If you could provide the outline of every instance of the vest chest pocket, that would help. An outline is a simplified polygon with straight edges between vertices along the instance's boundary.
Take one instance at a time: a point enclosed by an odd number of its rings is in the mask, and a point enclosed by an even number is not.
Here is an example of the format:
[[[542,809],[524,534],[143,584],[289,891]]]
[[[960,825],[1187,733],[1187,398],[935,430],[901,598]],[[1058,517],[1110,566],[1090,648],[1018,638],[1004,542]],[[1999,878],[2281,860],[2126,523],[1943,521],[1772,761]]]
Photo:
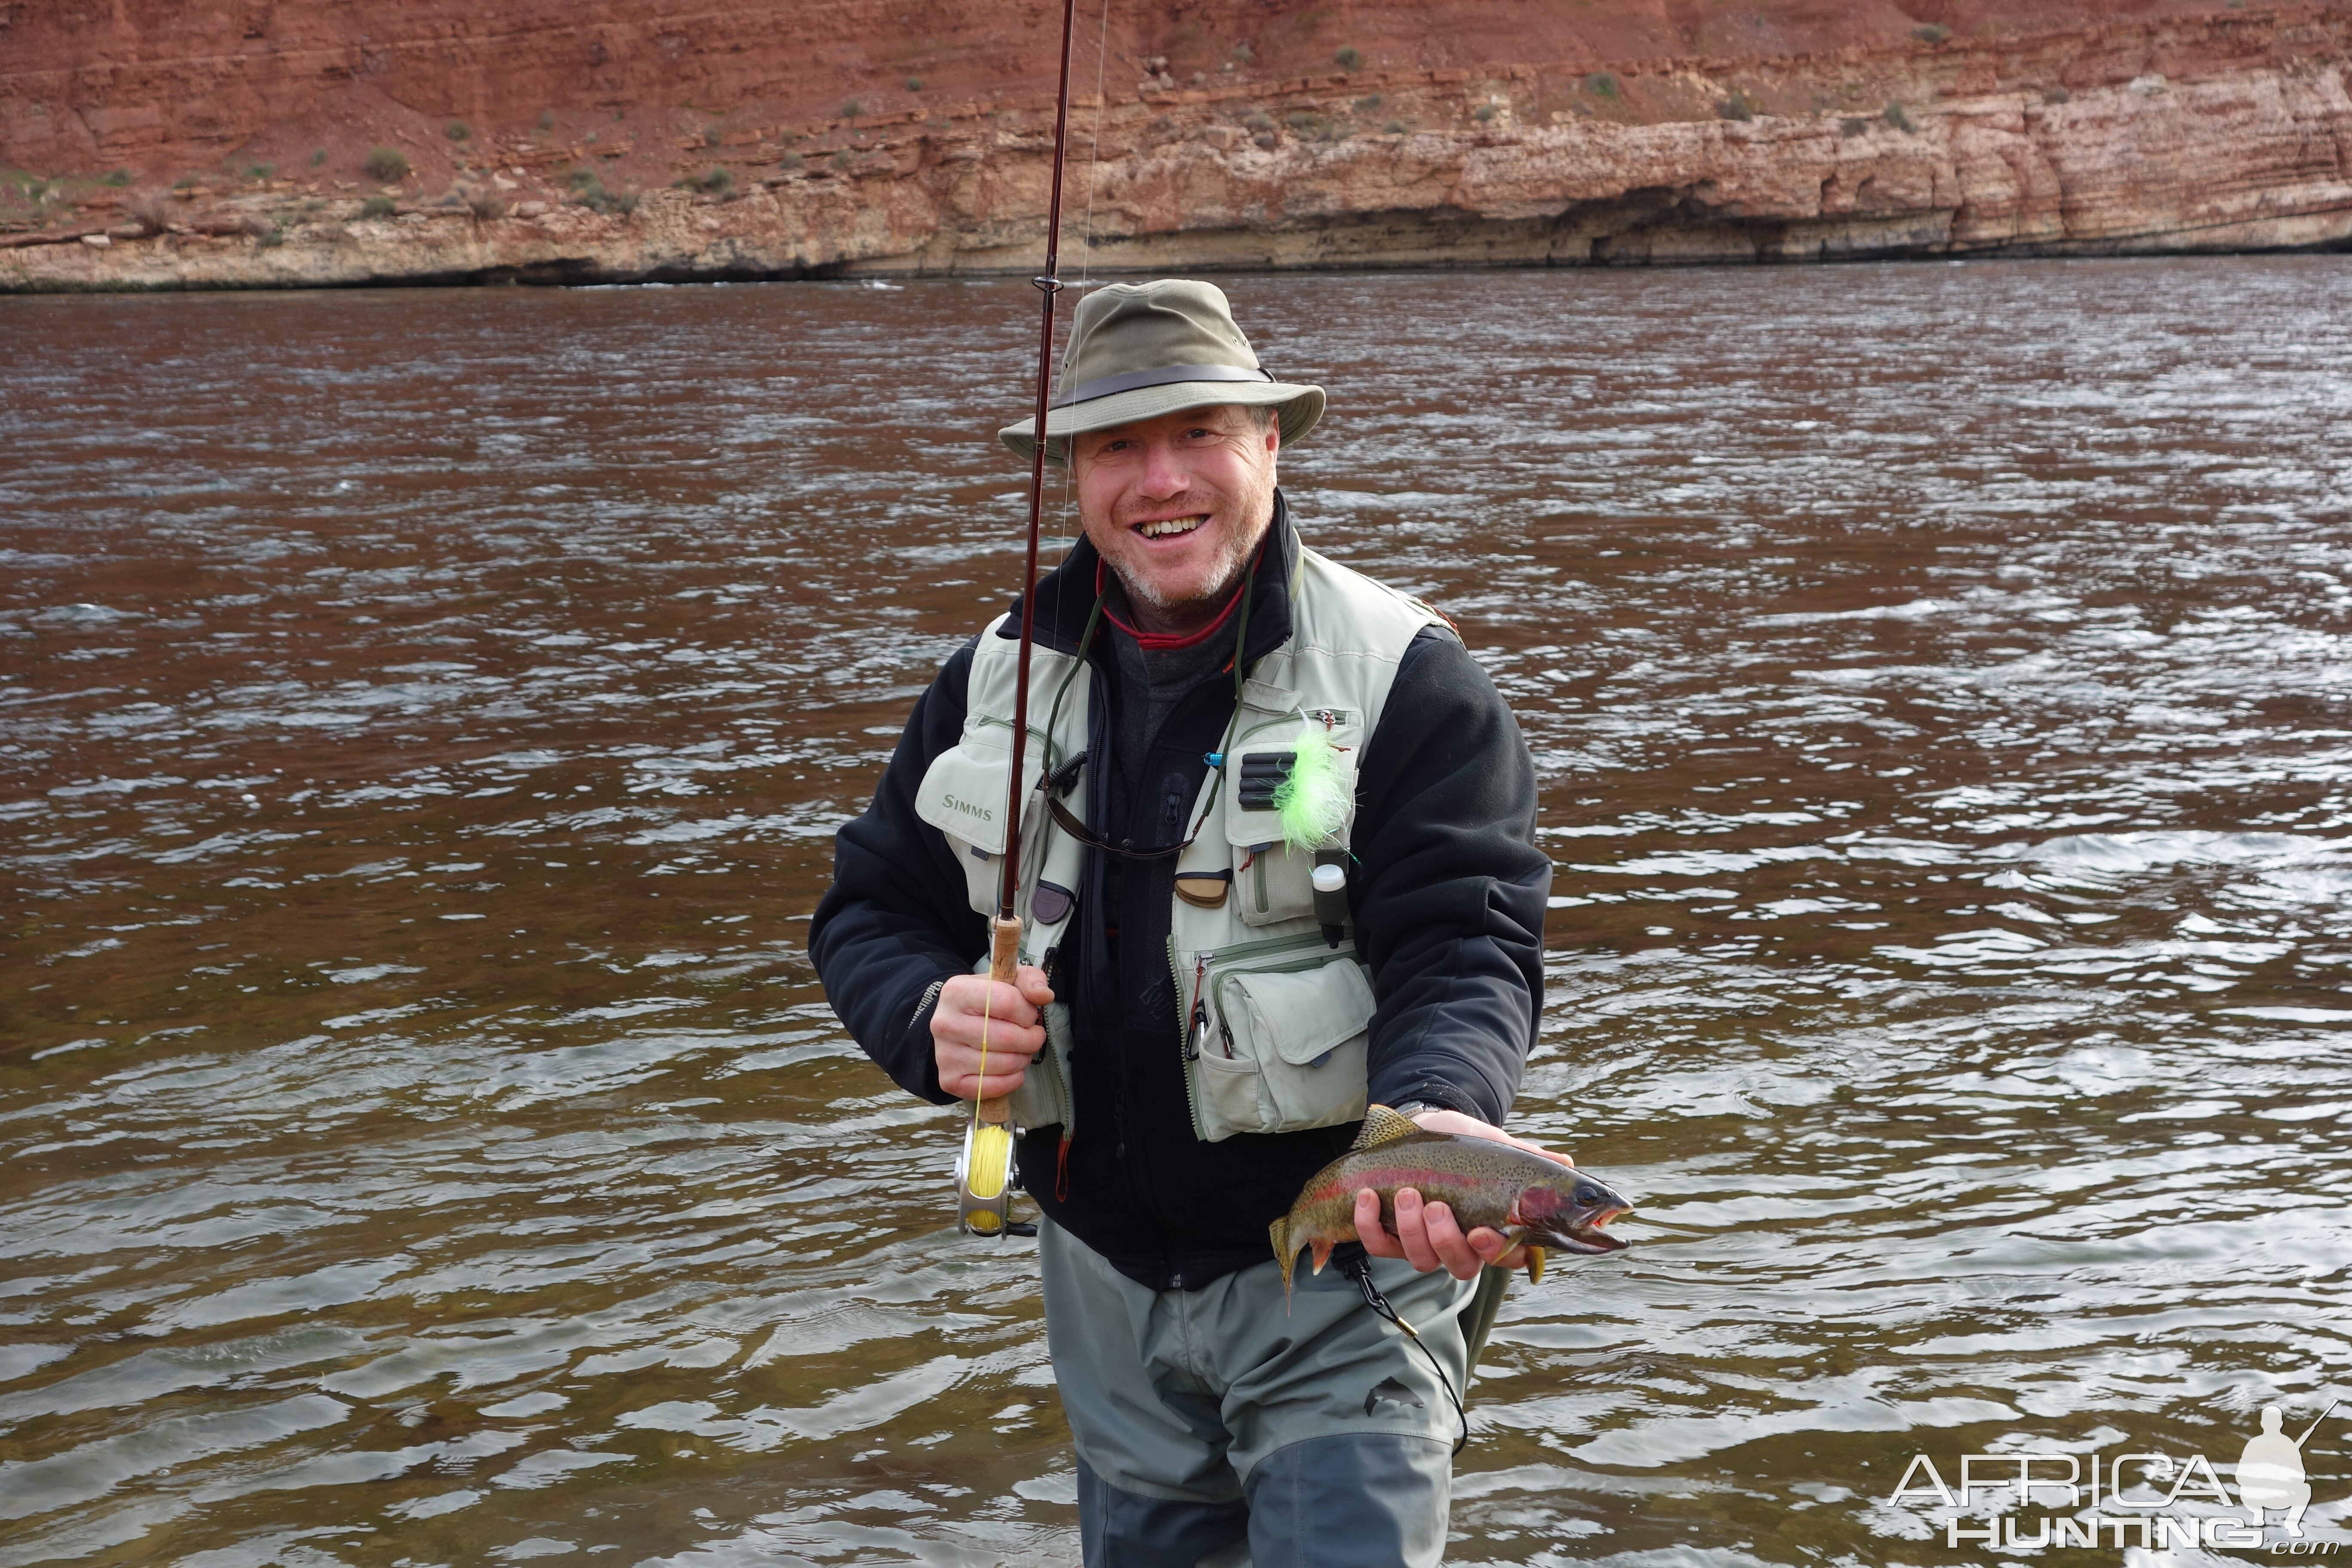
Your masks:
[[[1196,1099],[1203,1137],[1211,1142],[1238,1132],[1281,1132],[1334,1125],[1361,1119],[1367,1104],[1368,1026],[1375,1004],[1370,983],[1353,958],[1322,955],[1272,967],[1213,971],[1206,979],[1210,1042],[1193,1063],[1201,1092]]]
[[[961,741],[935,757],[916,792],[916,816],[942,833],[965,873],[970,907],[984,914],[995,910],[1002,876],[1007,788],[1010,773],[1010,726],[997,726],[976,733],[969,728]],[[1023,797],[1028,807],[1021,833],[1024,861],[1032,862],[1040,839],[1034,785],[1043,773],[1045,744],[1034,732],[1024,756]]]
[[[1269,926],[1307,916],[1313,911],[1313,848],[1291,848],[1286,842],[1282,804],[1304,752],[1316,752],[1308,763],[1330,831],[1323,842],[1345,845],[1353,818],[1359,737],[1345,712],[1320,710],[1264,727],[1233,748],[1227,761],[1226,838],[1234,852],[1233,896],[1235,911],[1247,926]],[[1321,732],[1311,741],[1304,733],[1310,728]]]

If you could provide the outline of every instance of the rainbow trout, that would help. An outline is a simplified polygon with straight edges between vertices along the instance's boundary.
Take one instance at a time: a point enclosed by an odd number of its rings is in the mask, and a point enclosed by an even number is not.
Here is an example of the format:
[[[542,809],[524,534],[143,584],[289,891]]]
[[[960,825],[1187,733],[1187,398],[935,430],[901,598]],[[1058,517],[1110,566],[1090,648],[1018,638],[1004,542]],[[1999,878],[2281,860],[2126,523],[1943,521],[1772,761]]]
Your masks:
[[[1394,1230],[1394,1194],[1399,1188],[1412,1187],[1428,1202],[1447,1204],[1465,1233],[1483,1225],[1528,1247],[1528,1268],[1531,1282],[1541,1279],[1546,1247],[1588,1255],[1608,1253],[1629,1245],[1602,1228],[1611,1221],[1633,1205],[1595,1177],[1515,1146],[1485,1139],[1430,1132],[1385,1106],[1373,1105],[1352,1148],[1307,1181],[1287,1215],[1272,1221],[1269,1232],[1288,1295],[1297,1255],[1302,1247],[1312,1248],[1314,1271],[1320,1273],[1336,1244],[1358,1239],[1353,1219],[1355,1194],[1369,1186],[1380,1194],[1383,1222]]]

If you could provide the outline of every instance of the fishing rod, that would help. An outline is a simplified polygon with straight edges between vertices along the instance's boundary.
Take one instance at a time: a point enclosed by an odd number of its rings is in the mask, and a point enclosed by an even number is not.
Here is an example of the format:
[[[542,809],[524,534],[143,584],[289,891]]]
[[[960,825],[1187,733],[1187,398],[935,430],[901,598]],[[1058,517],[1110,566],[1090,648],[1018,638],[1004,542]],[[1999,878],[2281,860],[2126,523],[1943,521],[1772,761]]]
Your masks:
[[[1053,349],[1058,293],[1065,288],[1057,275],[1076,0],[1065,0],[1044,273],[1031,280],[1042,294],[1032,461],[1002,876],[996,913],[991,921],[990,982],[1008,985],[1014,984],[1023,924],[1016,910],[1021,859],[1021,828],[1038,562],[1043,510]],[[989,1237],[1005,1234],[1013,1144],[1009,1096],[976,1100],[957,1169],[959,1226],[968,1232]],[[979,1075],[985,1078],[989,1016],[984,1010]]]

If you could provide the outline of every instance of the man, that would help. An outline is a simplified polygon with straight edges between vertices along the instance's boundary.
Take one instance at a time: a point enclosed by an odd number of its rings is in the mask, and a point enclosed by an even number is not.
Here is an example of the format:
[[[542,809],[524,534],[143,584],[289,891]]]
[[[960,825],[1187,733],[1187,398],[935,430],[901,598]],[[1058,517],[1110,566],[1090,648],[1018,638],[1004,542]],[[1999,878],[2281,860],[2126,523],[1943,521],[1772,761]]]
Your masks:
[[[1082,1538],[1088,1564],[1433,1563],[1441,1559],[1467,1351],[1458,1315],[1483,1265],[1519,1261],[1503,1237],[1401,1191],[1391,1235],[1370,1192],[1357,1194],[1356,1219],[1373,1283],[1420,1333],[1426,1354],[1371,1311],[1340,1267],[1300,1277],[1286,1301],[1267,1237],[1308,1177],[1348,1147],[1370,1102],[1392,1105],[1428,1129],[1498,1139],[1538,1024],[1549,858],[1531,845],[1537,798],[1529,753],[1501,699],[1442,616],[1303,548],[1275,477],[1278,453],[1318,422],[1323,390],[1271,379],[1213,286],[1170,280],[1097,289],[1079,306],[1045,442],[1073,476],[1085,539],[1039,585],[1023,826],[1024,963],[1011,986],[982,973],[1004,840],[1017,609],[952,658],[915,709],[871,806],[838,834],[836,880],[814,917],[811,947],[832,1003],[856,1038],[903,1088],[935,1101],[1013,1094],[1022,1180],[1038,1204],[1050,1350],[1077,1450]],[[1024,458],[1038,436],[1026,421],[1000,433]]]
[[[2300,1449],[2301,1441],[2284,1435],[2282,1407],[2273,1405],[2263,1407],[2260,1434],[2246,1443],[2236,1472],[2242,1504],[2249,1510],[2254,1529],[2263,1528],[2266,1510],[2284,1509],[2284,1529],[2289,1537],[2302,1537],[2302,1517],[2312,1498]]]

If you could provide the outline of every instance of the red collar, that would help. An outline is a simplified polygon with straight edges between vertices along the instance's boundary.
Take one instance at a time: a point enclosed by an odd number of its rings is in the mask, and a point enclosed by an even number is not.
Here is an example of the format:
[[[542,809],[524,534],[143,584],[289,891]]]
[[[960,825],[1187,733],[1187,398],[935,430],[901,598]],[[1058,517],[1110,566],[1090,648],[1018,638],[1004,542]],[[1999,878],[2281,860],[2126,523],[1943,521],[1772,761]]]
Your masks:
[[[1142,650],[1158,652],[1181,650],[1197,646],[1222,628],[1233,616],[1262,560],[1266,540],[1263,539],[1241,581],[1214,620],[1192,634],[1181,635],[1151,633],[1139,630],[1120,617],[1106,600],[1102,612],[1116,627],[1132,638]],[[1098,556],[1096,576],[1096,590],[1099,596],[1104,591],[1108,562]]]

